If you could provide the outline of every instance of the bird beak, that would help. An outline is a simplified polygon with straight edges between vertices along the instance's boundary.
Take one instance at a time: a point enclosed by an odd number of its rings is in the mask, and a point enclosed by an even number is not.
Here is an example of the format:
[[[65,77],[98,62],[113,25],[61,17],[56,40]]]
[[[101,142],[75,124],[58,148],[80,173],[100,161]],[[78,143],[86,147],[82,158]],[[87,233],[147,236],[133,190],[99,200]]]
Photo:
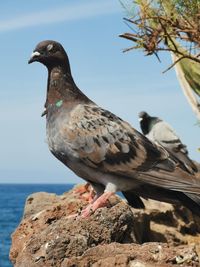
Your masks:
[[[139,122],[143,120],[142,118],[137,119],[139,120]]]
[[[29,58],[28,64],[33,63],[31,62],[37,61],[41,54],[37,51],[34,51],[31,55],[30,60]]]
[[[41,115],[41,117],[45,116],[47,113],[47,109],[44,109],[44,110]]]

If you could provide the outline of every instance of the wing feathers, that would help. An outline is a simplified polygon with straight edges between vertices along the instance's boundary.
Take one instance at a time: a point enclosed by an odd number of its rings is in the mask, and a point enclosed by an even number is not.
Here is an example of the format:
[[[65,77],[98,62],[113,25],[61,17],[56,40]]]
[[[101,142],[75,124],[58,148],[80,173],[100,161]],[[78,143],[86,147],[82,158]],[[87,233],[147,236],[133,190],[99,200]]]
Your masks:
[[[168,189],[192,193],[200,194],[200,183],[195,180],[195,178],[192,179],[190,175],[183,171],[179,171],[176,167],[176,163],[170,158],[168,152],[163,148],[151,143],[148,139],[131,127],[130,125],[111,113],[93,105],[80,105],[72,111],[70,122],[68,120],[68,126],[63,129],[64,138],[67,138],[72,150],[76,150],[79,160],[93,168],[97,168],[103,173],[110,173],[119,176],[129,177],[131,179],[135,178],[140,182],[162,187]]]

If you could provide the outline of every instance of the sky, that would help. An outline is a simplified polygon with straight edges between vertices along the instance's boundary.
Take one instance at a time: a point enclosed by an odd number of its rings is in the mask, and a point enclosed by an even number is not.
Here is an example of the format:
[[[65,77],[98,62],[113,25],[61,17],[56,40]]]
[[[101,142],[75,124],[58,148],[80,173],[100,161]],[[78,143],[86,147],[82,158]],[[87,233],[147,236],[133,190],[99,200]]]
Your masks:
[[[130,123],[139,131],[138,114],[142,109],[153,115],[158,116],[170,123],[181,138],[182,142],[187,144],[191,158],[200,161],[200,154],[197,150],[199,143],[200,129],[195,125],[196,118],[182,92],[176,77],[174,70],[162,73],[171,63],[171,57],[166,54],[161,55],[161,63],[154,57],[147,57],[140,51],[133,50],[125,54],[122,49],[133,46],[130,41],[120,38],[118,34],[131,31],[122,19],[127,15],[118,0],[67,0],[46,0],[28,1],[22,0],[14,1],[9,0],[0,2],[0,68],[1,76],[0,99],[0,122],[1,126],[0,137],[0,183],[75,183],[83,181],[79,178],[49,153],[45,131],[45,118],[41,116],[46,96],[47,70],[40,64],[36,63],[29,65],[27,63],[31,53],[38,42],[48,39],[59,41],[64,47],[68,54],[74,79],[81,90],[94,101],[102,107],[111,111]]]

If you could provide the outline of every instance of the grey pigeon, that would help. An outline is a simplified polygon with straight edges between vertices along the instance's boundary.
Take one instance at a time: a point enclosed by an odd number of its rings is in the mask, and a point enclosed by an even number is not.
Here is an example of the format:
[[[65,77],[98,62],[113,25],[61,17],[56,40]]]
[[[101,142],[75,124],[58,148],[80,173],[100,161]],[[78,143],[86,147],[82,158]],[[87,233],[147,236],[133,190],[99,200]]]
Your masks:
[[[139,117],[140,125],[142,131],[146,136],[148,138],[152,141],[162,146],[170,153],[174,156],[174,160],[175,158],[188,172],[193,173],[198,171],[197,168],[191,159],[189,158],[188,153],[187,147],[181,141],[179,137],[171,126],[167,123],[158,117],[154,117],[150,116],[147,112],[143,111],[139,113]]]
[[[45,107],[47,137],[49,148],[53,155],[79,176],[91,184],[96,192],[96,196],[92,203],[87,206],[81,213],[81,217],[85,217],[89,216],[91,212],[105,205],[110,196],[119,191],[123,191],[131,201],[131,195],[141,201],[139,197],[151,198],[174,203],[182,203],[195,213],[200,214],[200,181],[193,175],[191,175],[179,168],[175,162],[170,158],[168,152],[150,141],[143,135],[130,126],[131,125],[110,112],[101,108],[87,97],[77,86],[72,77],[68,57],[62,45],[54,41],[49,40],[41,42],[37,45],[30,58],[29,63],[37,61],[45,65],[48,71],[48,76],[47,95]]]

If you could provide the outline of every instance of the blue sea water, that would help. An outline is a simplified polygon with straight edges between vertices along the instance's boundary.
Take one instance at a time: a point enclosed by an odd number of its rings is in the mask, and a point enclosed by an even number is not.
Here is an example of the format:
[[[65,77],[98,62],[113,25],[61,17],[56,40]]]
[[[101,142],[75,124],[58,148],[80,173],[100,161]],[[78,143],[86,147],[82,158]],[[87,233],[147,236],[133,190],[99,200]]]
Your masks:
[[[0,184],[0,267],[11,267],[12,265],[9,260],[9,253],[11,242],[11,235],[19,223],[22,217],[25,201],[28,196],[29,195],[35,192],[46,192],[60,194],[67,191],[74,186],[70,184],[66,185],[57,185],[53,184],[49,185],[45,184],[34,184],[30,185],[26,184]]]

